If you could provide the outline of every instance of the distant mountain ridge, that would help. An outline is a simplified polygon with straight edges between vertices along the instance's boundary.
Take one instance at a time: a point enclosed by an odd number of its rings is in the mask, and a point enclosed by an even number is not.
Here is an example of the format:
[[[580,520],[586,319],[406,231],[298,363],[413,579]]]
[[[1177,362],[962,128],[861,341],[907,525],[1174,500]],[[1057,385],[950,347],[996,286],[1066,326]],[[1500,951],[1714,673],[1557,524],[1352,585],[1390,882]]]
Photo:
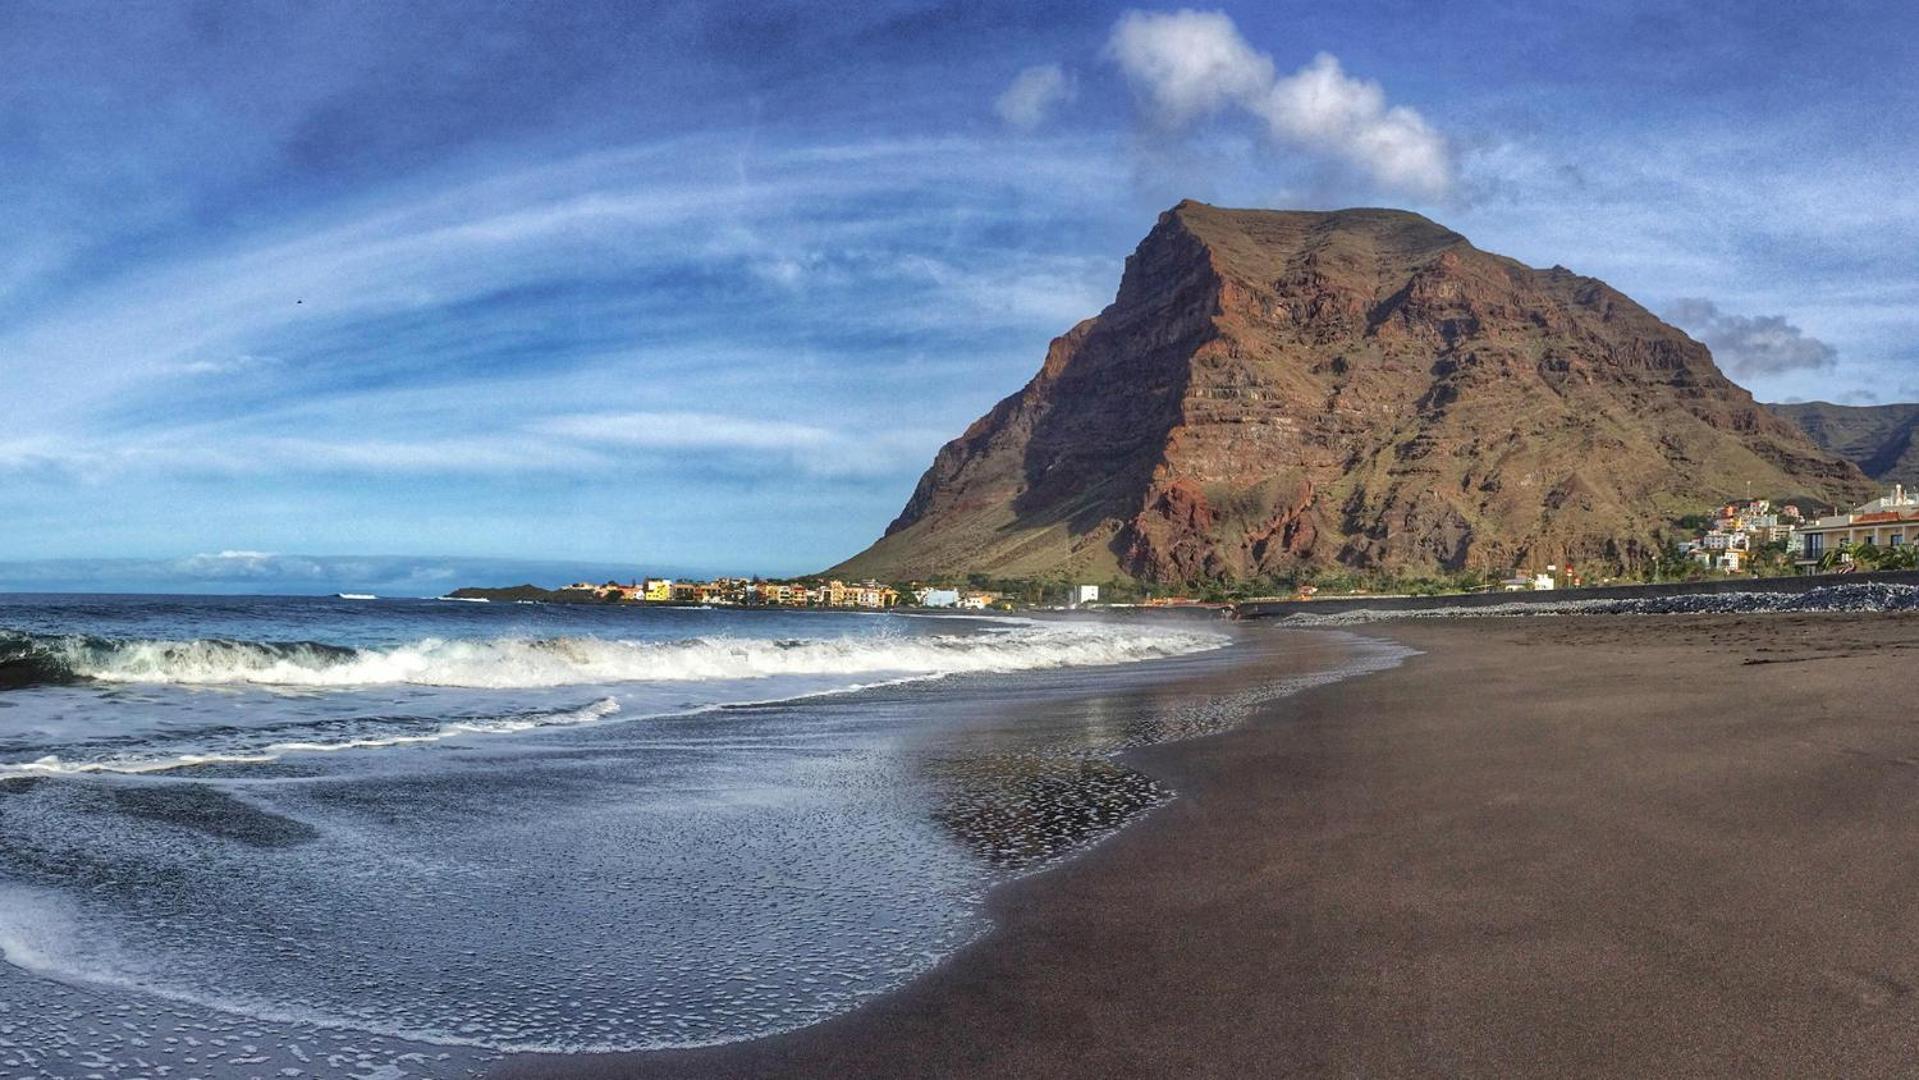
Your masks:
[[[1542,271],[1475,248],[1462,236],[1414,213],[1377,209],[1313,212],[1221,209],[1189,201],[1167,211],[1129,259],[1114,303],[1053,342],[1038,374],[942,449],[882,539],[830,572],[907,579],[978,573],[1008,577],[1063,575],[1089,581],[1122,574],[1152,581],[1245,580],[1313,568],[1506,570],[1563,561],[1631,569],[1655,555],[1671,519],[1748,491],[1842,502],[1870,494],[1872,482],[1724,377],[1705,348],[1604,283],[1558,267]]]
[[[1853,461],[1865,474],[1885,484],[1899,483],[1919,489],[1919,403],[1866,406],[1849,406],[1820,402],[1769,404],[1770,409],[1801,427],[1817,446]]]

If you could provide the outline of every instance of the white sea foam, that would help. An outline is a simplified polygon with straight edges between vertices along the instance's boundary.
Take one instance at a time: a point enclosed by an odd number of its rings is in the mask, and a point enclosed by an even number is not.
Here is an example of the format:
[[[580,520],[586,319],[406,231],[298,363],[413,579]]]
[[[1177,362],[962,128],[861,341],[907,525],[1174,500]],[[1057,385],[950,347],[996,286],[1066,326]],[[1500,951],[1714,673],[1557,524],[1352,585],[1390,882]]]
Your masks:
[[[208,764],[258,764],[278,760],[277,754],[180,753],[171,755],[146,757],[129,755],[97,760],[67,760],[57,755],[46,755],[33,760],[0,764],[0,776],[63,775],[110,772],[132,774],[164,771]]]
[[[128,992],[260,1023],[291,1025],[296,1028],[359,1032],[425,1046],[466,1047],[502,1053],[549,1054],[600,1054],[711,1046],[733,1041],[732,1037],[655,1035],[639,1038],[500,1036],[475,1023],[410,1023],[370,1001],[365,1009],[331,1009],[307,1003],[197,986],[163,973],[164,965],[121,946],[117,935],[90,924],[71,901],[48,890],[0,884],[0,961],[33,975],[61,983]],[[764,1017],[760,1036],[795,1029],[816,1018],[803,1015],[789,1018]],[[901,981],[930,967],[934,958],[923,956],[902,961],[891,973]]]
[[[193,989],[176,984],[151,970],[151,965],[121,950],[111,936],[87,929],[71,904],[54,892],[7,885],[0,888],[0,961],[34,975],[68,984],[132,991],[182,1005],[195,1006],[253,1020],[312,1028],[358,1031],[432,1045],[467,1046],[518,1052],[606,1051],[625,1048],[612,1046],[575,1047],[557,1044],[501,1045],[448,1032],[415,1029],[366,1017],[342,1016],[311,1008]]]
[[[391,648],[346,649],[327,645],[222,641],[42,639],[40,649],[73,676],[105,682],[215,686],[238,685],[320,688],[401,684],[490,689],[741,679],[780,676],[938,675],[1129,663],[1218,648],[1230,640],[1220,633],[1173,628],[1070,623],[1019,623],[997,632],[945,635],[858,636],[796,640],[719,637],[660,642],[573,637],[538,639],[504,638],[473,640],[429,638]]]
[[[200,749],[191,751],[124,754],[104,758],[67,760],[55,754],[24,762],[0,763],[0,777],[27,775],[73,775],[95,773],[144,774],[210,764],[260,764],[274,762],[291,753],[323,753],[425,744],[471,734],[507,734],[543,728],[570,726],[595,722],[620,712],[617,700],[606,698],[581,708],[547,713],[529,713],[497,718],[456,720],[427,731],[389,734],[373,733],[326,740],[280,740],[262,746],[225,752]]]

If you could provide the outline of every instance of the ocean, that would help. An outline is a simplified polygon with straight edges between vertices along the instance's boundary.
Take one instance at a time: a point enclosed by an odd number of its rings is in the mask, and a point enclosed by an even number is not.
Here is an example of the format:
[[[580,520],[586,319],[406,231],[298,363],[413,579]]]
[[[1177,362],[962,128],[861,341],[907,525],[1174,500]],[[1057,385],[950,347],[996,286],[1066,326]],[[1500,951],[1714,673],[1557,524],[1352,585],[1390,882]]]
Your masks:
[[[951,617],[868,613],[286,598],[0,596],[0,1045],[0,1075],[413,1076],[471,1075],[505,1054],[690,1046],[748,1038],[811,1023],[901,985],[987,930],[981,902],[993,885],[1084,849],[1172,794],[1114,757],[1127,748],[1225,730],[1272,696],[1396,661],[1398,653],[1339,632],[1249,631],[1209,619]],[[1251,652],[1284,654],[1283,677],[1242,678]]]

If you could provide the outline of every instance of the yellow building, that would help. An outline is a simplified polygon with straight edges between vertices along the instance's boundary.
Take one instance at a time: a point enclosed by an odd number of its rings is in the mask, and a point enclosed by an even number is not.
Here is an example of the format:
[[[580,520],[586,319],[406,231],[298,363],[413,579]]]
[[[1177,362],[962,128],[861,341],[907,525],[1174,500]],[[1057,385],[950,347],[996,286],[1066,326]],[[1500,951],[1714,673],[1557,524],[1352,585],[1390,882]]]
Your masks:
[[[819,588],[816,594],[819,604],[832,607],[855,607],[880,610],[897,602],[898,595],[895,590],[871,581],[849,585],[839,580],[831,580]]]

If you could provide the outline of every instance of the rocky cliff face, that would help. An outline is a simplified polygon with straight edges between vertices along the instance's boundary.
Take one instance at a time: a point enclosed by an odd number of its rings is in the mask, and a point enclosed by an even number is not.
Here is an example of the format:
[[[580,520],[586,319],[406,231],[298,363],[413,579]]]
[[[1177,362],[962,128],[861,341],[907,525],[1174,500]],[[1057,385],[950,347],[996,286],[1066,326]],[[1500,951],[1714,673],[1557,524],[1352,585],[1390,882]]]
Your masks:
[[[1919,403],[1872,406],[1845,406],[1819,402],[1767,406],[1800,427],[1815,444],[1858,465],[1864,473],[1884,484],[1898,483],[1919,489]]]
[[[1656,534],[1674,517],[1742,493],[1805,494],[1842,502],[1871,490],[1857,468],[1815,445],[1721,374],[1706,349],[1601,282],[1558,268],[1540,271],[1475,248],[1464,238],[1416,214],[1380,209],[1321,213],[1227,210],[1186,201],[1164,215],[1128,261],[1115,303],[1053,342],[1037,376],[942,449],[884,538],[833,572],[908,578],[980,572],[1013,578],[1058,573],[1093,581],[1119,573],[1162,582],[1254,578],[1309,567],[1497,570],[1555,561],[1629,568],[1656,551]]]

